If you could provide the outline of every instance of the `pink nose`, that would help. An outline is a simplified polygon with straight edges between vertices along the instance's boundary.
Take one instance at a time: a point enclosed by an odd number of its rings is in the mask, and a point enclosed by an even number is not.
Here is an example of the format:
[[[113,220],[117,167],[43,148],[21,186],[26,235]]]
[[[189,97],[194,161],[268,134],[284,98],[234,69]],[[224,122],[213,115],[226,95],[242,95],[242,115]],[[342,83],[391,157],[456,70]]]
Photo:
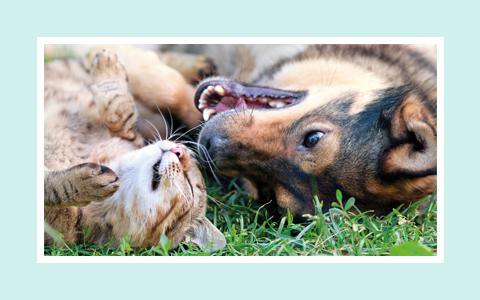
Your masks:
[[[179,158],[183,157],[184,153],[183,147],[182,149],[180,146],[176,146],[172,148],[169,151],[175,154]]]

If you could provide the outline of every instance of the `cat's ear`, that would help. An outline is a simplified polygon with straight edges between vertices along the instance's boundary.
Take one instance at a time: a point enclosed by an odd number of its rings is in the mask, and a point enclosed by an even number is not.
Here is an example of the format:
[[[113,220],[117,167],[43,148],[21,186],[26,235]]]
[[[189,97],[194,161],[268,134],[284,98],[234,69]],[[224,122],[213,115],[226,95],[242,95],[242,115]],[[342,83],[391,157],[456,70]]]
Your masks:
[[[193,243],[197,245],[201,248],[208,251],[216,251],[221,249],[225,247],[226,241],[224,236],[206,217],[202,217],[189,231],[187,234],[186,241]]]

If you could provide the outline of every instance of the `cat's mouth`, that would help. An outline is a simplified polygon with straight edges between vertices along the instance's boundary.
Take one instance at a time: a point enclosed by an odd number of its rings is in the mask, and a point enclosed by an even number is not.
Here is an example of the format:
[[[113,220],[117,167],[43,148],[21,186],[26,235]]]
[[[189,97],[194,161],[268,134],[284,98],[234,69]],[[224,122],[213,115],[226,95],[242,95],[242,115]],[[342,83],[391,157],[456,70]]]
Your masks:
[[[152,168],[153,170],[153,174],[151,183],[151,187],[153,191],[157,190],[161,180],[162,176],[159,171],[161,160],[160,158],[153,166]]]
[[[169,170],[165,171],[161,171],[161,167],[162,158],[157,161],[152,167],[152,173],[151,187],[152,191],[156,191],[158,188],[161,182],[164,177],[174,180],[175,176],[182,173],[185,177],[187,183],[193,195],[193,187],[189,177],[188,179],[187,172],[184,172],[184,167],[181,162],[171,164]],[[177,172],[168,172],[173,170]]]
[[[198,85],[194,99],[196,107],[202,112],[204,120],[207,121],[214,115],[232,109],[280,109],[298,103],[307,93],[303,91],[292,91],[266,87],[243,83],[238,81],[230,80],[220,78],[206,79]]]

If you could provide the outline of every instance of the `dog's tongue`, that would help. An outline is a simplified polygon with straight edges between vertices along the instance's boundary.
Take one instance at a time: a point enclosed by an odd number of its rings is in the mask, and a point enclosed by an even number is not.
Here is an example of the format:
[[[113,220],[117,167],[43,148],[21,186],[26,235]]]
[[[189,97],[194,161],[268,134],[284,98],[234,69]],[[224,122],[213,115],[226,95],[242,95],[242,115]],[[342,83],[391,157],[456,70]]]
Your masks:
[[[232,109],[233,108],[244,109],[248,108],[248,107],[244,99],[245,98],[239,98],[227,96],[222,98],[215,108],[217,112],[221,112]]]

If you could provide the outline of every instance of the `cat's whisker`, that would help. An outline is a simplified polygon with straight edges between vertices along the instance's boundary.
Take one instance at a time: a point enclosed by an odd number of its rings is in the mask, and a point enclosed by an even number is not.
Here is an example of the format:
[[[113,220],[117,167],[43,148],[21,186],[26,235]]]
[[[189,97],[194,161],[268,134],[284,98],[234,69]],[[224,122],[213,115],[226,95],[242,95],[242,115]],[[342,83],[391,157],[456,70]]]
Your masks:
[[[178,134],[176,133],[185,128],[185,127],[186,126],[182,125],[180,126],[179,127],[174,130],[176,131],[173,131],[173,132],[169,137],[173,135]]]
[[[169,114],[170,122],[171,126],[170,129],[170,133],[169,137],[170,136],[174,133],[172,132],[173,130],[173,117],[171,112],[169,108],[167,108],[167,110]]]
[[[206,160],[200,157],[202,156],[200,154],[199,157],[200,159],[207,164],[214,179],[218,184],[221,184],[219,179],[214,169],[218,170],[218,169],[215,165],[215,163],[206,149],[204,145],[197,143],[199,142],[187,141],[183,141],[180,143],[188,144],[192,144],[198,147],[196,148],[201,150],[200,151],[205,155]]]
[[[188,130],[182,134],[176,139],[173,141],[175,142],[179,139],[183,137],[192,131],[202,127],[206,123],[201,123],[197,125]]]
[[[182,136],[182,135],[179,131],[183,129],[184,128],[186,127],[183,126],[181,126],[176,129],[175,130],[174,132],[169,135],[167,140],[172,141],[172,137],[173,138],[177,136]]]
[[[216,204],[220,206],[226,207],[230,207],[227,204],[223,203],[220,201],[214,198],[213,196],[207,195],[207,199],[209,199],[215,203]]]
[[[154,124],[149,121],[150,120],[144,119],[154,130],[156,134],[157,135],[159,140],[162,140],[161,136],[158,130]],[[154,136],[155,138],[155,135]]]
[[[163,113],[160,109],[157,103],[156,106],[158,112],[162,118],[163,121],[165,126],[165,139],[168,139],[169,135],[168,134],[169,127],[167,123],[166,119],[163,114]],[[170,125],[173,126],[173,124]]]
[[[187,197],[187,196],[184,191],[185,190],[179,187],[181,186],[179,186],[177,181],[173,181],[173,183],[178,192],[183,196],[184,200],[189,201],[191,201],[191,197]],[[192,196],[193,198],[193,195]]]
[[[201,157],[198,157],[204,162],[209,162],[214,163],[214,160],[211,159],[211,157],[206,149],[203,145],[199,143],[194,141],[182,140],[177,142],[184,144],[191,144],[197,147],[195,148],[189,148],[192,149],[195,153],[199,154],[197,152],[199,148],[206,157],[207,160]]]

